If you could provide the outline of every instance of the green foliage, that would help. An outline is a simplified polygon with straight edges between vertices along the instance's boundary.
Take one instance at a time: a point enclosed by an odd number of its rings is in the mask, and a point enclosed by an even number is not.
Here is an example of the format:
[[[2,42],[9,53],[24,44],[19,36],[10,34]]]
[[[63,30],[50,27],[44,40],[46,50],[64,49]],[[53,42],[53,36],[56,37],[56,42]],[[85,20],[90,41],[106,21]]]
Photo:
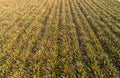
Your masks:
[[[120,69],[120,8],[118,0],[8,0],[0,0],[0,78],[118,78]]]

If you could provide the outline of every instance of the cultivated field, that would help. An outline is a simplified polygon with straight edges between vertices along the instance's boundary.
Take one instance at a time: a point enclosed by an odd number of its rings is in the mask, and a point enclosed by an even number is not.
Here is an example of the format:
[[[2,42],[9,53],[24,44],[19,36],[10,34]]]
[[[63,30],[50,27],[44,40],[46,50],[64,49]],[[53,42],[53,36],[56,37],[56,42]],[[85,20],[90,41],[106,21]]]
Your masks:
[[[0,0],[0,78],[120,78],[120,2],[117,0]]]

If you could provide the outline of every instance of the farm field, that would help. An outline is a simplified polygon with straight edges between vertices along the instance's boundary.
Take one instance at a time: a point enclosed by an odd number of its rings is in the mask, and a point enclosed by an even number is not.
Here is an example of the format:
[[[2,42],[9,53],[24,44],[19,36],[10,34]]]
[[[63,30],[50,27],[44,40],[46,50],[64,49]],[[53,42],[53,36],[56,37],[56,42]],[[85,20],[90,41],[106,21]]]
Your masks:
[[[117,0],[0,0],[0,78],[120,78],[120,2]]]

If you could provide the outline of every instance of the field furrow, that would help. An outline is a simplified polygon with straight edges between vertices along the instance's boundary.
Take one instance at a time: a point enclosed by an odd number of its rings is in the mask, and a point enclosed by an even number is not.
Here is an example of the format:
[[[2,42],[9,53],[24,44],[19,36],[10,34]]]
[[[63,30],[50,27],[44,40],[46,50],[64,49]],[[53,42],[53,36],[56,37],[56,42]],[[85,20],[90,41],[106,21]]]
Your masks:
[[[0,0],[0,78],[120,78],[120,8],[120,1],[116,0]]]

